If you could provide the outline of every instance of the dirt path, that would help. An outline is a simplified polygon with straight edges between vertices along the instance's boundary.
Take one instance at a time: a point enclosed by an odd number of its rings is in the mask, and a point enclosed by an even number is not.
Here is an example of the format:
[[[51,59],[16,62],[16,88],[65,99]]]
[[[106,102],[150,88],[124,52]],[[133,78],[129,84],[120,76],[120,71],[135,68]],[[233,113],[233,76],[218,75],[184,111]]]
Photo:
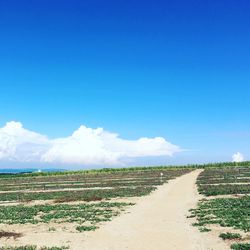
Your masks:
[[[190,225],[191,221],[186,218],[189,209],[195,206],[200,197],[196,191],[195,181],[201,170],[197,170],[169,182],[161,187],[151,195],[144,198],[136,205],[130,209],[129,213],[113,219],[113,221],[108,223],[95,232],[86,235],[83,245],[79,246],[76,242],[74,249],[94,250],[157,250],[220,250],[229,249],[227,245],[218,238],[218,236],[211,233],[201,233],[195,228]]]

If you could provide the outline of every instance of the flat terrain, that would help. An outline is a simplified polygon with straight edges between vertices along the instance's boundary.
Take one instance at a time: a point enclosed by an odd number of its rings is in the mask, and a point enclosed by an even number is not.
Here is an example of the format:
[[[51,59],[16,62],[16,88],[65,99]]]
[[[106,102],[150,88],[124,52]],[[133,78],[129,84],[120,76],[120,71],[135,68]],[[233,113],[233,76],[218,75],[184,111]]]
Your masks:
[[[96,232],[88,235],[82,244],[83,247],[75,245],[74,249],[82,249],[95,250],[99,249],[106,250],[121,250],[125,249],[138,250],[164,250],[168,249],[181,250],[218,250],[229,249],[227,245],[214,235],[202,234],[195,228],[191,226],[190,221],[186,218],[189,209],[196,205],[200,197],[197,192],[195,182],[200,170],[197,170],[190,173],[171,181],[171,182],[162,186],[156,191],[152,195],[142,198],[138,204],[130,209],[130,213],[115,218],[112,222],[108,223]]]
[[[0,246],[21,246],[34,245],[39,247],[46,246],[50,247],[55,246],[68,246],[72,249],[85,249],[85,240],[88,235],[94,235],[104,226],[112,222],[111,220],[118,215],[122,217],[133,206],[141,203],[146,195],[154,194],[154,190],[163,185],[172,179],[192,171],[192,169],[184,168],[171,169],[162,167],[163,168],[148,168],[90,172],[77,172],[62,174],[8,176],[2,176],[0,188],[0,230],[3,236],[0,239]],[[18,237],[7,237],[11,231],[19,234]],[[90,188],[87,190],[81,190],[84,188]],[[106,187],[109,189],[102,189]]]
[[[249,206],[250,198],[249,193],[250,167],[235,167],[221,166],[202,169],[182,168],[133,168],[135,169],[73,172],[56,174],[8,176],[0,176],[0,245],[0,249],[17,250],[60,250],[64,249],[83,250],[181,250],[224,250],[232,248],[238,250],[250,250],[249,240],[250,236]],[[14,246],[27,246],[24,248],[14,248]],[[27,248],[28,244],[35,247]]]

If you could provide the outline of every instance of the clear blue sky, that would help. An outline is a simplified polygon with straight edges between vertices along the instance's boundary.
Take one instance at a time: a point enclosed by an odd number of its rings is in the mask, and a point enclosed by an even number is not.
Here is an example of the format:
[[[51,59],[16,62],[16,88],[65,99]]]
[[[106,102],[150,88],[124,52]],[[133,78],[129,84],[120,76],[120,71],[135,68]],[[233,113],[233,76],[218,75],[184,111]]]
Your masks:
[[[129,1],[74,0],[68,1],[0,0],[0,127],[12,120],[23,122],[25,128],[47,135],[51,138],[62,137],[69,135],[82,124],[92,128],[101,127],[113,132],[119,133],[122,138],[131,139],[160,136],[173,143],[189,151],[177,154],[163,161],[167,163],[184,163],[226,160],[230,161],[233,153],[240,152],[250,160],[250,14],[250,0],[172,1]],[[158,160],[151,160],[152,164],[157,164]]]

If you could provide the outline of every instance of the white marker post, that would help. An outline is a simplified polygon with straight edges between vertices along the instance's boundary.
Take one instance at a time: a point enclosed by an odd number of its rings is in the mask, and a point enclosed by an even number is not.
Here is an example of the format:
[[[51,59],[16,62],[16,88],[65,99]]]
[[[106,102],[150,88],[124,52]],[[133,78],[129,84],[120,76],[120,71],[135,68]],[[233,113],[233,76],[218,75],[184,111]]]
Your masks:
[[[160,176],[161,183],[163,180],[163,173],[161,171]]]

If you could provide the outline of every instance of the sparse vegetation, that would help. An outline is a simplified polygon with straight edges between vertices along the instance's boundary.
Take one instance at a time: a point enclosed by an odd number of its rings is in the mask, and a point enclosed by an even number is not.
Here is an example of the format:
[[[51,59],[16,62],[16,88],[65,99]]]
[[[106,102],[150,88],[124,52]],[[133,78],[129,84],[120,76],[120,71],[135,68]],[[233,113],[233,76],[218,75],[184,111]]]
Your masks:
[[[48,225],[47,232],[56,232],[58,228],[54,225],[65,223],[62,230],[67,231],[67,225],[73,223],[73,228],[80,233],[86,231],[93,231],[97,229],[100,222],[109,221],[115,216],[119,215],[126,207],[133,205],[131,202],[120,202],[112,201],[113,198],[136,197],[147,195],[153,191],[159,186],[176,177],[192,171],[192,168],[172,168],[159,167],[155,168],[109,169],[103,170],[49,173],[43,173],[8,175],[0,175],[0,202],[17,202],[17,205],[4,205],[0,206],[0,223],[9,225],[18,224],[44,224]],[[26,246],[22,247],[11,247],[2,249],[19,250],[55,250],[66,249],[61,247],[45,248],[47,247],[39,248],[35,246]],[[37,205],[29,202],[40,201]]]
[[[26,246],[13,247],[11,246],[5,247],[1,247],[0,250],[65,250],[70,248],[68,247],[64,247],[66,246],[60,247],[40,247],[40,248],[36,246],[28,245]]]
[[[93,231],[97,229],[99,227],[93,226],[78,226],[77,225],[76,230],[80,232],[87,231]]]
[[[238,233],[232,233],[228,232],[226,233],[222,233],[218,236],[224,240],[240,239],[243,237]]]
[[[198,221],[198,223],[193,224],[196,226],[203,226],[211,224],[218,224],[223,227],[232,227],[236,229],[240,229],[246,232],[250,231],[249,211],[250,199],[250,195],[245,197],[237,198],[220,198],[209,200],[204,200],[200,201],[197,209],[192,209],[191,214],[195,215]]]
[[[208,232],[212,230],[206,227],[200,227],[199,230],[201,232]]]
[[[233,229],[241,230],[246,233],[250,232],[250,223],[249,219],[250,215],[250,196],[248,195],[250,192],[250,168],[248,164],[244,164],[244,167],[238,167],[234,166],[229,168],[224,166],[220,168],[206,168],[199,176],[197,180],[198,190],[202,195],[216,197],[212,199],[204,199],[200,201],[197,208],[190,210],[191,214],[187,217],[192,218],[196,216],[197,222],[193,223],[194,226],[198,226],[202,228],[207,225],[216,224],[222,227],[231,227]],[[233,232],[228,232],[226,233],[222,233],[218,236],[224,240],[235,240],[240,241],[244,238],[239,233]],[[250,249],[250,244],[243,242],[238,242],[231,245],[231,249],[241,250]],[[223,198],[215,198],[219,195],[227,195]],[[234,197],[229,196],[234,194]]]
[[[90,222],[91,223],[97,223],[103,221],[108,221],[114,216],[118,215],[119,213],[124,207],[133,205],[133,203],[129,203],[99,202],[100,203],[71,205],[67,204],[47,205],[42,205],[26,206],[22,205],[12,206],[0,206],[0,223],[7,224],[25,224],[29,223],[33,224],[54,222],[57,223],[69,222],[82,223]]]

